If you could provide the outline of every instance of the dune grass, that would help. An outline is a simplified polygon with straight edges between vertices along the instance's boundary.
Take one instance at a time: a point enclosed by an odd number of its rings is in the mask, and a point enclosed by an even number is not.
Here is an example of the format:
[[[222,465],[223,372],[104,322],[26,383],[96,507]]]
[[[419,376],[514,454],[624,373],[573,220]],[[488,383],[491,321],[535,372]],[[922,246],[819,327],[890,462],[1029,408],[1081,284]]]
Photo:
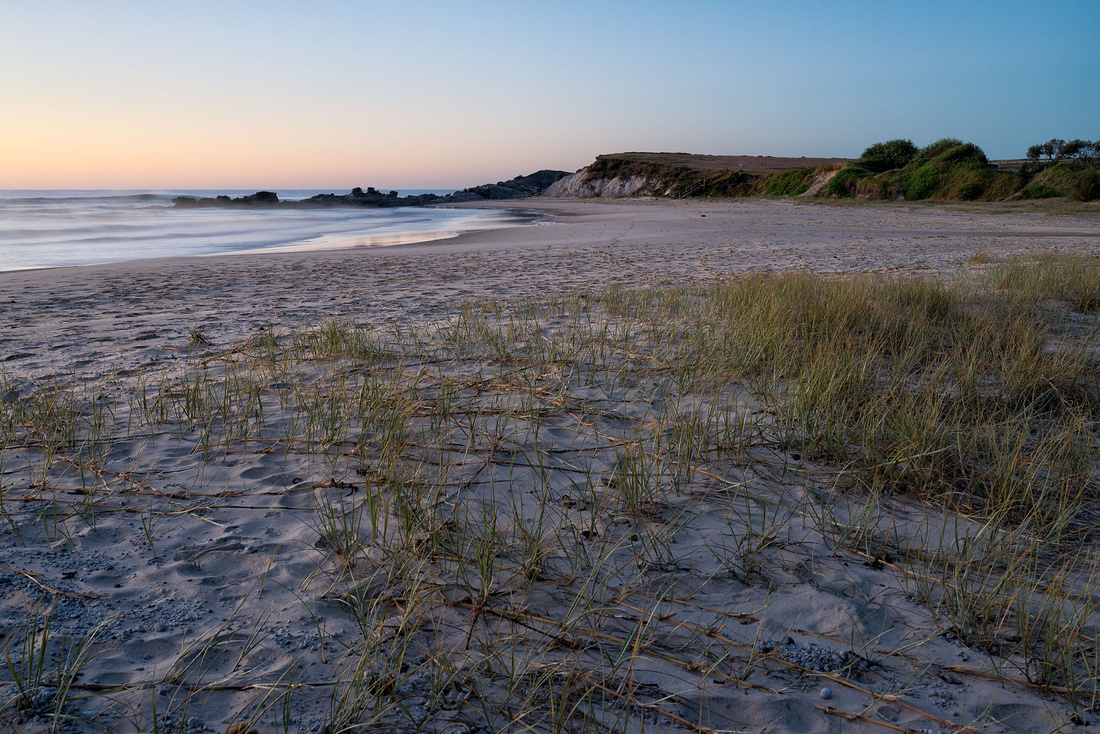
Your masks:
[[[959,641],[986,656],[988,665],[958,675],[999,676],[1009,685],[1037,686],[1075,712],[1093,708],[1100,679],[1100,570],[1091,532],[1098,502],[1095,453],[1100,403],[1097,363],[1100,262],[1086,257],[1009,260],[952,281],[928,278],[761,276],[691,287],[605,290],[516,304],[464,304],[443,323],[387,331],[343,320],[264,333],[224,350],[195,339],[184,365],[132,378],[123,390],[65,382],[31,385],[7,375],[0,386],[0,512],[11,533],[28,543],[62,540],[122,512],[137,514],[152,557],[173,517],[219,503],[268,510],[241,487],[210,487],[198,468],[183,493],[166,486],[174,473],[112,457],[116,445],[169,438],[207,466],[274,454],[300,472],[320,561],[300,596],[321,630],[325,615],[345,614],[361,632],[332,661],[329,683],[305,687],[286,673],[264,683],[264,695],[237,719],[291,731],[298,698],[321,707],[332,732],[461,724],[497,731],[712,729],[703,691],[714,684],[775,693],[775,674],[894,697],[905,656],[870,639],[829,639],[848,656],[845,668],[805,668],[764,631],[764,611],[784,590],[821,579],[806,568],[857,561],[882,570],[928,620],[929,636]],[[154,691],[199,709],[195,698],[255,682],[249,654],[264,631],[259,619],[245,632],[213,629],[148,681]],[[23,717],[45,685],[68,698],[49,701],[53,729],[80,715],[71,671],[44,666],[47,645],[79,650],[72,663],[83,668],[103,640],[69,641],[55,627],[47,639],[34,606],[25,632],[7,637],[7,674],[17,688],[5,711]],[[693,598],[713,586],[757,602],[716,609]],[[130,703],[118,717],[148,730],[164,717],[147,705]],[[931,709],[919,709],[932,725],[948,724]]]

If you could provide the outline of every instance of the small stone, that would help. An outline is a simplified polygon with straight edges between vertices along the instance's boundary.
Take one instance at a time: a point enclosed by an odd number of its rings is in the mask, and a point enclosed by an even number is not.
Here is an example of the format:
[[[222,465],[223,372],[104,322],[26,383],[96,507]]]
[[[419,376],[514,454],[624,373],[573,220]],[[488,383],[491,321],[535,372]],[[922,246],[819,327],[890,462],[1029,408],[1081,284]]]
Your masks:
[[[831,699],[833,694],[830,688],[826,687],[822,688],[819,695],[822,700],[827,700]]]

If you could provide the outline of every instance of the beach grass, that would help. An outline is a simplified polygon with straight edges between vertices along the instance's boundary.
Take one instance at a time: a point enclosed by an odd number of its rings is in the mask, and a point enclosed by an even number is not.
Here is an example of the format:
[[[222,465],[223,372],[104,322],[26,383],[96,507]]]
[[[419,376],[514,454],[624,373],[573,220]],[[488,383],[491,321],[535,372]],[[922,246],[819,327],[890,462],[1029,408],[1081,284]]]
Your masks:
[[[192,329],[186,360],[107,384],[62,379],[33,385],[6,374],[0,386],[0,513],[14,543],[65,543],[108,518],[133,517],[150,559],[162,559],[175,522],[219,513],[281,513],[312,537],[313,570],[293,590],[326,648],[326,621],[341,615],[359,632],[336,642],[323,679],[299,680],[293,666],[267,672],[255,653],[267,633],[258,586],[223,625],[193,636],[171,663],[88,704],[99,688],[74,684],[104,635],[67,639],[40,610],[58,590],[29,591],[27,624],[5,637],[8,681],[16,686],[5,715],[26,718],[45,687],[65,696],[48,701],[51,729],[91,714],[148,731],[230,690],[256,692],[233,719],[285,731],[307,731],[303,710],[321,711],[328,731],[441,730],[446,724],[495,731],[721,730],[706,691],[715,687],[769,696],[826,684],[883,700],[900,701],[927,665],[919,651],[945,641],[976,652],[983,662],[952,667],[953,674],[1042,692],[1073,713],[1093,710],[1100,682],[1100,562],[1091,543],[1096,514],[1100,260],[1049,256],[993,262],[953,278],[772,274],[683,287],[611,288],[515,303],[463,303],[443,322],[395,329],[336,319],[313,325],[276,325],[237,345],[216,346]],[[912,622],[912,634],[899,638],[854,621],[827,633],[769,624],[785,595],[806,586]],[[254,493],[218,468],[274,459],[294,474],[278,489]],[[841,578],[849,564],[882,574],[882,600]],[[982,719],[950,721],[915,700],[907,706],[931,726],[978,727]],[[858,723],[868,712],[838,702],[827,715]],[[204,550],[176,556],[199,569]],[[160,695],[179,715],[155,710]]]

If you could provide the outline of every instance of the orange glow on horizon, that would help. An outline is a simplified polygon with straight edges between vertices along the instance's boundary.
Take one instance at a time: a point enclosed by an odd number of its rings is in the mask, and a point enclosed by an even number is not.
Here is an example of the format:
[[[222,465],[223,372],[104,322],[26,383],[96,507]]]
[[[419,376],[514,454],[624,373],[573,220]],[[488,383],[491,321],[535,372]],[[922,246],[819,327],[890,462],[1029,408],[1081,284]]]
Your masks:
[[[290,188],[371,186],[405,188],[461,188],[554,166],[553,161],[542,161],[537,154],[493,156],[485,152],[489,145],[480,140],[448,149],[449,141],[418,134],[379,129],[354,132],[318,122],[311,128],[294,119],[264,126],[252,114],[236,120],[162,119],[146,114],[141,120],[103,113],[75,124],[57,114],[38,118],[48,121],[34,128],[14,120],[0,121],[0,189],[166,188]]]

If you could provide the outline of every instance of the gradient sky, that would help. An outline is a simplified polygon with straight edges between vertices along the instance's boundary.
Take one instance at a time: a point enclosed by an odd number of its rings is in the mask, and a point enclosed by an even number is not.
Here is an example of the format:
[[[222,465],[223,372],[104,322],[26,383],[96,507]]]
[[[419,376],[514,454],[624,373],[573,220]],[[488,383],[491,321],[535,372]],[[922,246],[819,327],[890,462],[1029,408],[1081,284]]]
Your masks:
[[[633,150],[789,156],[856,156],[872,142],[906,136],[921,146],[946,135],[976,142],[993,158],[1022,157],[1028,146],[1054,137],[1100,139],[1100,0],[1029,2],[1014,1],[760,0],[501,1],[303,0],[149,2],[62,0],[35,4],[0,0],[0,188],[235,188],[464,187],[546,168],[575,170],[602,153]]]

